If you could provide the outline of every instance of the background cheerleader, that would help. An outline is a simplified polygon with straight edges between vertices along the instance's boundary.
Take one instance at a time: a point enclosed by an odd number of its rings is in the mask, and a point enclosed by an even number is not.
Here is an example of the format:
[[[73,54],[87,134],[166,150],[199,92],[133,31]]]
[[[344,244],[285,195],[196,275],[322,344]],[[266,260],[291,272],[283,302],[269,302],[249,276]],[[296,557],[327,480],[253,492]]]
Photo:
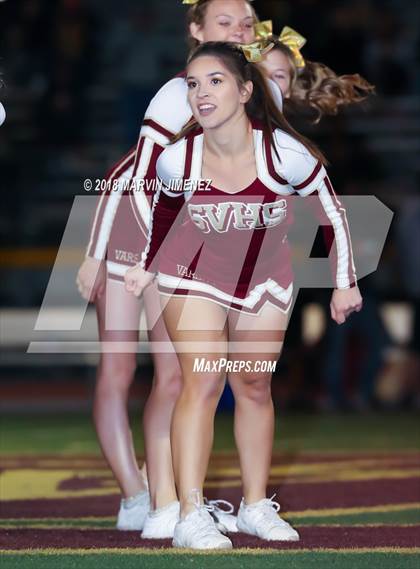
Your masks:
[[[152,353],[154,368],[153,386],[144,411],[144,428],[148,478],[153,514],[146,517],[149,507],[147,490],[135,458],[127,412],[128,391],[133,380],[136,366],[136,353],[120,347],[133,345],[137,341],[140,309],[139,301],[125,291],[122,283],[125,271],[139,260],[138,251],[145,247],[150,217],[150,201],[155,192],[123,191],[133,176],[136,180],[154,179],[156,160],[170,137],[181,129],[192,115],[186,97],[187,86],[182,76],[173,79],[163,86],[151,102],[146,112],[136,149],[128,153],[107,177],[111,184],[117,183],[119,190],[102,194],[97,207],[86,258],[79,271],[77,281],[81,295],[96,303],[100,340],[112,347],[103,351],[98,371],[94,402],[94,421],[102,449],[120,486],[123,496],[117,527],[124,529],[143,529],[143,537],[171,537],[179,511],[172,471],[172,463],[169,434],[172,411],[179,392],[180,374],[177,356],[173,353]],[[200,0],[192,5],[186,18],[191,42],[195,44],[211,40],[225,40],[247,44],[255,39],[254,27],[256,15],[248,0]],[[160,315],[160,307],[156,290],[151,286],[144,294],[144,303],[150,327],[149,336],[151,344],[170,341]],[[230,529],[235,529],[233,518],[220,512],[220,516]],[[281,93],[273,82],[279,104],[281,104]]]

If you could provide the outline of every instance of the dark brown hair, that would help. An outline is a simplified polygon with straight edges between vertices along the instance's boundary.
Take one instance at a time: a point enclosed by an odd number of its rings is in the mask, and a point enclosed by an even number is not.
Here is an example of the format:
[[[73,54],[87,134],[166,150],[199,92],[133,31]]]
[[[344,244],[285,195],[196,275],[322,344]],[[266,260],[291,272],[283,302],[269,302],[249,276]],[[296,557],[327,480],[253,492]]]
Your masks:
[[[200,42],[191,36],[190,30],[190,26],[193,22],[200,27],[204,26],[207,11],[209,4],[214,0],[198,0],[198,2],[190,7],[187,13],[187,33],[188,43],[191,50],[195,49],[199,44]],[[252,0],[243,0],[251,6],[252,13],[254,17],[254,22],[256,23],[259,21],[255,11],[251,4]]]
[[[238,45],[230,42],[205,42],[197,47],[190,56],[187,64],[202,56],[213,56],[219,59],[224,65],[236,78],[239,86],[250,80],[253,84],[253,91],[250,99],[245,105],[245,110],[249,119],[256,119],[262,123],[264,136],[268,138],[278,157],[273,138],[273,130],[278,128],[290,135],[305,146],[311,154],[326,165],[326,160],[320,150],[310,141],[295,130],[288,122],[276,105],[265,77],[256,64],[249,63]],[[188,135],[200,127],[193,117],[171,141],[173,143]]]
[[[301,71],[297,68],[292,51],[284,44],[274,38],[269,38],[274,44],[274,48],[287,56],[291,71],[290,100],[313,109],[316,113],[315,123],[319,122],[323,115],[336,115],[340,108],[351,104],[358,103],[364,100],[375,91],[375,87],[358,74],[338,76],[333,70],[321,63],[305,60],[305,66]]]

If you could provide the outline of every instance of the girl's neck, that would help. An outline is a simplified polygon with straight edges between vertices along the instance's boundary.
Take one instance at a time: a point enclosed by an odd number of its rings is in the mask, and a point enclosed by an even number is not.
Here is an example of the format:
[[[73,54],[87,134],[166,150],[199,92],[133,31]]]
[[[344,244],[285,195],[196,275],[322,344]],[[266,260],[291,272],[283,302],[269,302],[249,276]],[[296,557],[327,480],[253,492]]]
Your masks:
[[[204,148],[206,152],[218,158],[231,159],[236,156],[240,156],[249,151],[252,138],[252,126],[250,121],[245,112],[240,115],[236,115],[217,128],[204,130]]]

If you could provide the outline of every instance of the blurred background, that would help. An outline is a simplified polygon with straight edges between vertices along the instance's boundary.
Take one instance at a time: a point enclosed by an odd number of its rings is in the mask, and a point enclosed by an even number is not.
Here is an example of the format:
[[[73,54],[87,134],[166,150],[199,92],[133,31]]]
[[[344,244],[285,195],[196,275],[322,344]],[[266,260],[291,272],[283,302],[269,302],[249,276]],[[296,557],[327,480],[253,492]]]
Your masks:
[[[28,343],[38,338],[34,328],[75,196],[85,195],[82,185],[84,178],[103,178],[108,169],[135,143],[146,106],[159,87],[183,68],[187,53],[185,37],[185,8],[179,0],[22,0],[18,2],[0,0],[0,71],[3,84],[0,97],[8,116],[0,131],[0,180],[3,198],[0,219],[1,407],[4,412],[89,409],[98,354],[63,353],[27,354]],[[359,412],[418,409],[420,405],[419,303],[420,295],[420,49],[420,5],[413,0],[255,0],[255,7],[261,19],[272,18],[277,34],[287,24],[309,39],[303,53],[307,59],[323,62],[340,74],[358,72],[376,86],[377,94],[367,102],[313,126],[293,115],[291,122],[319,143],[331,163],[330,173],[338,194],[378,196],[395,214],[377,271],[360,282],[365,308],[339,328],[329,317],[330,290],[308,289],[300,292],[272,389],[278,408],[319,412]],[[148,394],[152,373],[148,356],[141,353],[131,406],[139,410]],[[82,338],[92,338],[96,334],[94,310],[87,311]],[[220,407],[230,409],[233,403],[226,392]],[[78,262],[70,261],[75,277]]]

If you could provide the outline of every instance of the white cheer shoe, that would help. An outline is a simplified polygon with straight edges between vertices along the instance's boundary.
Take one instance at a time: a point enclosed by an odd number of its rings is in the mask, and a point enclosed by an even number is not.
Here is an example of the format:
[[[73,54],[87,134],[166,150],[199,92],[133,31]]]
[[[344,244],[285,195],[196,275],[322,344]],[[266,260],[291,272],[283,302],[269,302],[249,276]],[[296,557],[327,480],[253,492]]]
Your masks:
[[[150,499],[149,492],[146,490],[130,498],[121,500],[121,503],[116,526],[118,530],[132,531],[137,530],[142,530],[143,528],[146,517],[150,509]]]
[[[176,524],[172,543],[174,547],[182,548],[203,549],[201,550],[212,549],[232,549],[232,542],[217,529],[215,521],[210,513],[214,510],[214,506],[210,505],[200,504],[200,494],[198,490],[194,490],[190,493],[195,497],[191,501],[194,505],[194,510]]]
[[[144,539],[154,539],[173,538],[175,526],[179,520],[180,512],[180,505],[178,501],[174,501],[167,505],[158,509],[149,511],[145,519],[144,525],[141,537]]]
[[[205,504],[213,508],[209,510],[214,520],[215,520],[217,529],[223,533],[238,533],[237,522],[237,516],[233,515],[234,507],[230,502],[223,500],[210,500],[204,499]]]
[[[291,525],[281,518],[278,514],[280,506],[277,502],[273,501],[274,496],[269,499],[263,499],[250,505],[246,505],[244,499],[242,499],[238,513],[237,520],[237,526],[239,531],[271,541],[299,541],[299,534]]]

